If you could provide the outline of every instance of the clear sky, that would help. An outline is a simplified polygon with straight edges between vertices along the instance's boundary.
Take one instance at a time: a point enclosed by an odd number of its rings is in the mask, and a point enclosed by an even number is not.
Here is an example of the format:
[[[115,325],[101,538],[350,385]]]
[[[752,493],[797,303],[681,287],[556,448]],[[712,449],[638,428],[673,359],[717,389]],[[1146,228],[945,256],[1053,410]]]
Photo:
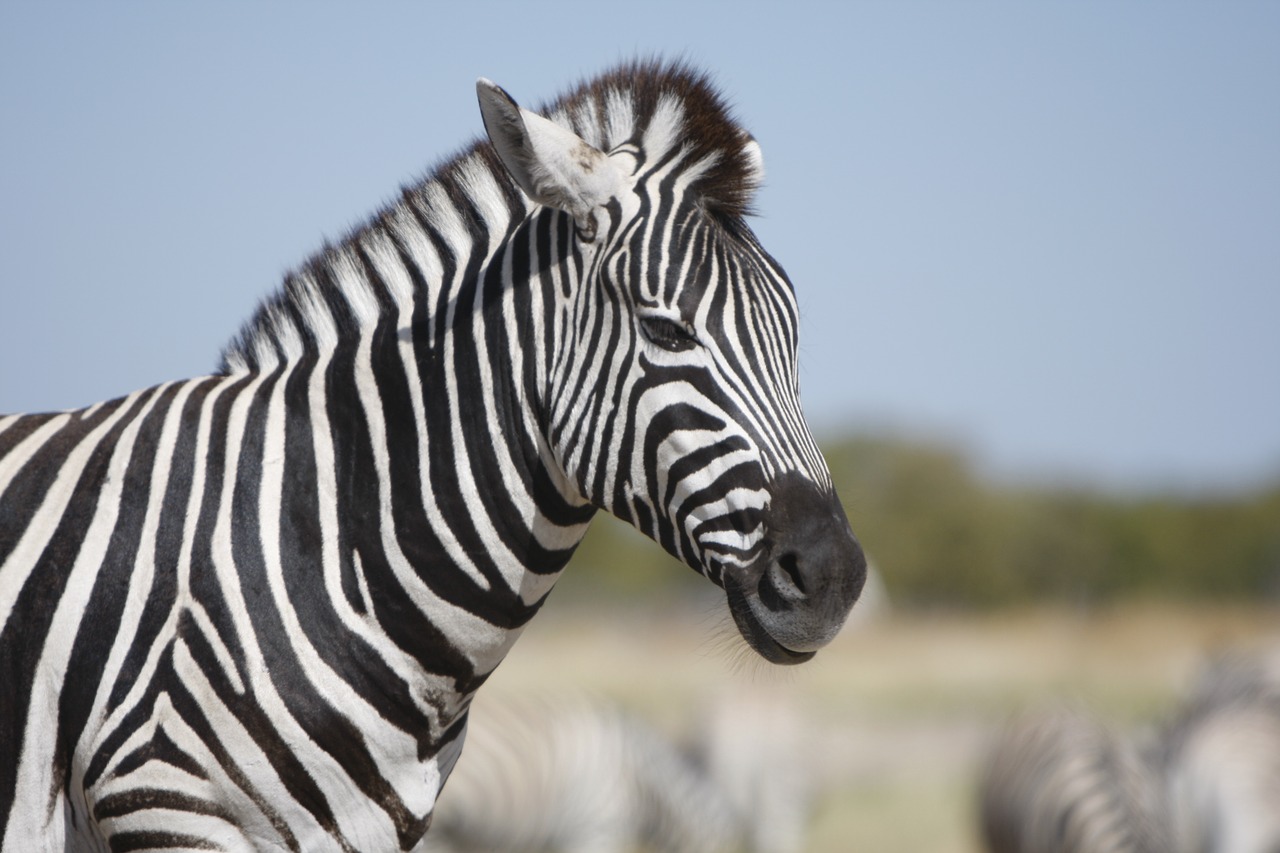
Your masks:
[[[992,471],[1018,478],[1062,477],[1115,487],[1234,488],[1280,474],[1280,3],[665,2],[622,3],[538,2],[355,4],[4,3],[0,8],[0,412],[72,407],[215,368],[221,348],[288,270],[481,131],[473,80],[487,75],[530,106],[624,58],[681,55],[712,71],[763,148],[768,177],[755,231],[793,277],[802,308],[802,392],[818,434],[889,428],[961,441]]]

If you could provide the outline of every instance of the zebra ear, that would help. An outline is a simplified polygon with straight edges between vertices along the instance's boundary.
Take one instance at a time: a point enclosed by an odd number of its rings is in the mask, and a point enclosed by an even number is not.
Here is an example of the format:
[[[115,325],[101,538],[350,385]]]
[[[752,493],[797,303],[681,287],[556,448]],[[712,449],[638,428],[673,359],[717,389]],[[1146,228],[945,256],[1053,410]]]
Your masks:
[[[623,178],[620,170],[604,153],[593,147],[569,130],[520,106],[501,87],[481,77],[477,82],[477,93],[486,131],[504,165],[521,188],[533,201],[568,212],[574,218],[580,237],[588,241],[594,239],[596,228],[595,210],[620,194]]]

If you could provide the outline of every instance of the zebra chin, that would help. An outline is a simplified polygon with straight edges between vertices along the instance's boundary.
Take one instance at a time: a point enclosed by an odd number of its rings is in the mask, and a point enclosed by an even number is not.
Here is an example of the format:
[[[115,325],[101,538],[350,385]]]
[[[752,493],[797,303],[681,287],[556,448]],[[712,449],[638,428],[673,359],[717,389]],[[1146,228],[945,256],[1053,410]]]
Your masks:
[[[864,587],[867,569],[866,558],[834,492],[825,490],[797,474],[787,474],[770,484],[771,501],[765,517],[765,542],[759,558],[747,566],[722,565],[723,584],[729,609],[741,635],[756,653],[775,664],[798,664],[810,659],[837,636]]]

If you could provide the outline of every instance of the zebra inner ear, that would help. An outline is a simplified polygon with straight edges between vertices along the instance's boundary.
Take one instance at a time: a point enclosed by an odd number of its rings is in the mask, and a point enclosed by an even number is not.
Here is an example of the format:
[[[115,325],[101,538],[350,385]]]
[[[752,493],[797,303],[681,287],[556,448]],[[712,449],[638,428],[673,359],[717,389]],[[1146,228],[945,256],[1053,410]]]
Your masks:
[[[481,112],[488,135],[506,169],[529,198],[536,202],[562,210],[573,216],[580,236],[589,241],[595,237],[596,221],[594,210],[619,195],[624,185],[624,177],[619,166],[602,152],[587,143],[571,131],[518,105],[503,89],[483,77],[476,84]]]

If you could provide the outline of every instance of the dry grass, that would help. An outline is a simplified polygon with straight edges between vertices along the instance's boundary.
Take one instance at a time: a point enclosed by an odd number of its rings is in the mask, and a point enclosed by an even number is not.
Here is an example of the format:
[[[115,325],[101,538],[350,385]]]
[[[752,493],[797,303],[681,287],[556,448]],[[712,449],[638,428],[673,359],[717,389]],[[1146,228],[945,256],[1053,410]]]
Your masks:
[[[559,606],[554,600],[528,629],[481,698],[496,701],[507,691],[587,689],[622,702],[671,732],[687,731],[698,712],[725,696],[786,695],[805,721],[812,777],[820,789],[807,851],[931,851],[957,853],[978,850],[972,823],[975,777],[986,742],[1012,710],[1062,699],[1080,703],[1121,724],[1155,720],[1172,706],[1202,660],[1215,649],[1280,641],[1280,613],[1275,608],[1134,606],[1084,613],[1060,607],[986,615],[898,614],[850,629],[806,666],[781,671],[739,656],[718,617],[654,611],[606,612],[585,605]]]

